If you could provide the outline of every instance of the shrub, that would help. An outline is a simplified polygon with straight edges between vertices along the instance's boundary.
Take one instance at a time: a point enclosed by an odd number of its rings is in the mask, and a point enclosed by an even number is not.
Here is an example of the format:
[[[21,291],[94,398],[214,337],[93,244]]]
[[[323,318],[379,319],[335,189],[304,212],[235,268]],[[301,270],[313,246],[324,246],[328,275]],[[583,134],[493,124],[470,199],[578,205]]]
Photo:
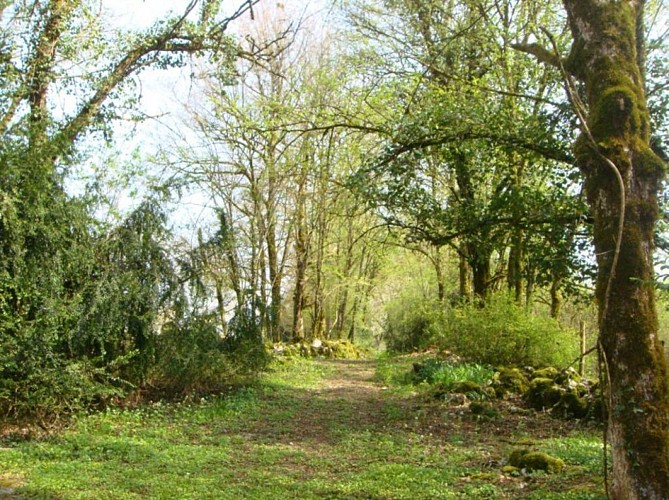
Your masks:
[[[247,373],[261,371],[271,359],[263,343],[261,319],[258,312],[260,308],[257,297],[249,289],[244,298],[244,303],[238,307],[236,314],[230,321],[227,335],[224,340],[223,346],[224,350],[235,363],[239,369]]]
[[[57,327],[64,327],[67,307],[55,311],[53,318],[31,323],[17,321],[13,327],[2,329],[12,322],[0,320],[0,416],[0,420],[37,422],[42,425],[48,425],[63,417],[89,409],[103,407],[112,399],[122,395],[131,385],[115,376],[119,367],[129,364],[134,356],[132,351],[109,362],[99,356],[87,355],[72,356]]]
[[[76,361],[55,357],[47,360],[24,359],[24,363],[17,369],[12,371],[12,377],[0,378],[0,418],[4,421],[35,421],[43,425],[48,425],[62,417],[67,416],[95,407],[102,408],[113,398],[123,395],[128,386],[113,378],[104,368],[98,368],[89,360],[83,358]]]
[[[217,330],[215,318],[206,315],[189,318],[180,325],[172,323],[165,326],[157,339],[157,362],[151,373],[151,383],[162,395],[179,396],[190,394],[200,395],[221,392],[240,376],[256,372],[266,361],[266,354],[261,344],[258,353],[255,344],[244,338],[238,338],[233,341],[228,338],[221,338]]]
[[[494,365],[521,366],[527,365],[538,366],[552,365],[562,367],[573,361],[578,355],[578,334],[561,327],[556,320],[531,314],[505,296],[495,296],[483,307],[471,304],[452,309],[445,315],[439,342],[443,347],[453,350],[464,357],[474,362]]]
[[[438,302],[416,296],[398,299],[387,307],[387,314],[384,325],[384,338],[388,350],[392,352],[409,352],[422,349],[430,345],[440,328],[442,317]]]

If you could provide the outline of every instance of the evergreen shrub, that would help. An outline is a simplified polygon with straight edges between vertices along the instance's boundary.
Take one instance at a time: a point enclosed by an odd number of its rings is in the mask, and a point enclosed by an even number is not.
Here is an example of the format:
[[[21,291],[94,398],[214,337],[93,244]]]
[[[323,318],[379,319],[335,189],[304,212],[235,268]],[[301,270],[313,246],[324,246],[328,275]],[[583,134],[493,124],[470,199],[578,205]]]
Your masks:
[[[241,377],[255,373],[264,367],[269,358],[262,343],[258,343],[238,332],[223,338],[217,328],[218,321],[215,315],[202,315],[189,318],[180,324],[171,323],[165,326],[157,339],[157,359],[151,373],[150,384],[159,391],[159,395],[175,397],[190,395],[202,395],[222,392]]]

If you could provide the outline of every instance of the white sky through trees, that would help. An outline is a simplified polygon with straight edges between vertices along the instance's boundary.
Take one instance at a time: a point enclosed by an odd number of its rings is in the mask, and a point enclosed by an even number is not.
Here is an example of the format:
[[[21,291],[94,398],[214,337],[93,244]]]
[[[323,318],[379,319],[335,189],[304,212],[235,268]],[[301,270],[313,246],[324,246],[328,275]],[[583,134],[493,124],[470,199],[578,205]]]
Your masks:
[[[116,194],[118,208],[123,212],[130,210],[140,202],[143,194],[147,193],[148,186],[157,179],[163,181],[171,175],[157,162],[150,160],[160,151],[176,146],[174,129],[188,136],[183,127],[185,110],[184,105],[191,99],[198,99],[199,90],[197,76],[202,69],[201,62],[193,60],[181,68],[148,69],[132,77],[138,84],[139,96],[138,112],[146,118],[139,121],[130,116],[113,124],[114,134],[112,147],[93,154],[89,162],[108,172],[123,165],[129,165],[141,172],[146,169],[146,174],[136,175],[126,187]],[[158,21],[167,17],[181,15],[186,9],[191,0],[101,0],[101,16],[107,20],[109,30],[139,31],[148,29]],[[210,202],[198,192],[185,195],[176,202],[172,219],[180,234],[189,239],[195,238],[197,228],[207,224],[210,214]],[[325,17],[327,0],[315,0],[299,2],[278,2],[274,0],[262,0],[254,9],[256,16],[261,16],[264,9],[275,10],[277,5],[286,6],[281,8],[291,12],[286,15]],[[247,14],[229,25],[228,33],[234,35],[252,22]],[[222,15],[230,15],[238,9],[244,0],[224,0]],[[199,10],[196,6],[192,15],[196,16]],[[75,180],[73,191],[79,191]]]

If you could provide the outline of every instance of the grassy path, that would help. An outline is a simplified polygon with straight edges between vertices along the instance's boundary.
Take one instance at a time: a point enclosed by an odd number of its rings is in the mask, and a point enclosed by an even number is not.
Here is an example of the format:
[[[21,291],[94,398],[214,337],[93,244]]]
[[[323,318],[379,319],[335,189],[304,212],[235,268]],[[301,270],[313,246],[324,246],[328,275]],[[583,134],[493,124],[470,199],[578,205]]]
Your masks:
[[[491,421],[478,421],[461,408],[451,408],[381,385],[373,360],[300,362],[278,367],[263,377],[259,384],[230,396],[188,405],[154,405],[131,411],[116,410],[81,418],[66,431],[50,437],[14,443],[6,440],[0,449],[0,498],[85,498],[89,499],[166,498],[243,498],[276,499],[288,498],[421,499],[444,498],[601,498],[601,490],[596,482],[600,445],[596,437],[540,416],[536,418],[518,416]],[[563,457],[570,466],[561,476],[512,477],[501,472],[504,457],[510,447],[522,442]],[[382,366],[381,373],[390,373],[398,367]]]

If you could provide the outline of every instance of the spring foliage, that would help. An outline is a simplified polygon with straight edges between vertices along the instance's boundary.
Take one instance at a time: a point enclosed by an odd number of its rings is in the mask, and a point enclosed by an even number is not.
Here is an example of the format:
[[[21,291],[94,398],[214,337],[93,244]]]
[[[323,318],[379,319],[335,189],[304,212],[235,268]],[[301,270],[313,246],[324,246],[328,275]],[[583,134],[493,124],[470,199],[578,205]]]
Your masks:
[[[397,304],[390,310],[385,330],[385,338],[390,350],[407,351],[434,346],[454,351],[469,360],[483,364],[521,366],[555,366],[564,367],[578,357],[578,336],[576,332],[561,327],[557,321],[548,317],[532,314],[509,298],[507,294],[503,293],[491,297],[484,308],[475,303],[459,305],[442,310],[439,304],[416,300],[412,307],[406,304],[400,309]]]

